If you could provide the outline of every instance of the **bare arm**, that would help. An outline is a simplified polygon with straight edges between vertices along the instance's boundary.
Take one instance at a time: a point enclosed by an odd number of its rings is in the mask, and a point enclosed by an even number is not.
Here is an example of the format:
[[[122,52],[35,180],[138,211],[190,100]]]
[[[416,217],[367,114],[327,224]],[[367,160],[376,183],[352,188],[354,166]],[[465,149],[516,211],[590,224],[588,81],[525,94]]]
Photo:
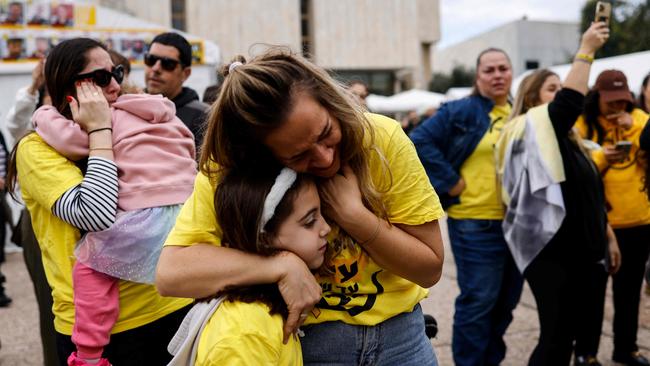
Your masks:
[[[272,257],[263,257],[229,248],[199,243],[187,247],[168,245],[163,248],[157,267],[156,286],[161,295],[196,298],[208,297],[228,288],[276,282],[289,310],[289,315],[284,326],[284,342],[300,326],[300,314],[311,309],[321,298],[321,289],[304,261],[291,252],[284,252]]]
[[[597,50],[605,43],[609,36],[609,30],[605,22],[591,23],[591,25],[583,35],[577,57],[574,60],[563,86],[577,91],[584,95],[588,92],[588,84],[589,74],[591,67],[591,63],[579,58],[582,54],[593,58]]]

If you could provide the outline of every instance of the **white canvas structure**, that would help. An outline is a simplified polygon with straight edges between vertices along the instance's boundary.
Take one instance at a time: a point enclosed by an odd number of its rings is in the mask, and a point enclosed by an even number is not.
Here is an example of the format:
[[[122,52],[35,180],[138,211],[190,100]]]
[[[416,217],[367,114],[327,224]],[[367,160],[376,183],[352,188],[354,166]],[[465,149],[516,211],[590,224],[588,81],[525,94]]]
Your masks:
[[[646,51],[617,56],[597,59],[593,62],[590,74],[589,82],[590,88],[594,84],[596,79],[601,72],[610,69],[616,69],[622,71],[626,76],[628,80],[628,84],[632,92],[638,95],[643,78],[650,72],[650,51]],[[552,66],[548,69],[558,74],[561,80],[565,79],[570,69],[571,64]],[[532,71],[528,71],[517,77],[513,82],[512,93],[515,96],[519,85],[525,76],[526,76]]]
[[[469,96],[471,93],[473,88],[471,87],[453,87],[448,89],[445,95],[446,99],[446,101],[450,101],[460,99]]]
[[[395,113],[400,113],[412,111],[423,111],[429,108],[437,108],[446,100],[443,94],[417,89],[414,89],[399,93],[389,97],[371,94],[366,99],[368,109],[373,112],[390,114]]]

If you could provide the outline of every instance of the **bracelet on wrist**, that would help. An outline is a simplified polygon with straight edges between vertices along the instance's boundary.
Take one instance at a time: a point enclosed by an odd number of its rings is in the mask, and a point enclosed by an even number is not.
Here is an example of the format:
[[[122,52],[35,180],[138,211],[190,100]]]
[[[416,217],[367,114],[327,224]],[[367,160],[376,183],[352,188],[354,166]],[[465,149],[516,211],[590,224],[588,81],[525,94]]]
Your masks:
[[[111,147],[100,147],[96,148],[90,148],[89,150],[90,152],[98,150],[112,151],[114,149]]]
[[[593,63],[594,59],[594,57],[590,55],[583,53],[578,53],[577,55],[576,53],[574,60],[577,61],[589,63],[589,64]]]
[[[377,218],[377,225],[373,233],[370,237],[369,239],[362,241],[357,244],[361,245],[364,245],[369,243],[373,241],[377,238],[381,228],[381,219],[379,218]]]
[[[98,128],[93,130],[88,131],[87,134],[89,135],[93,133],[101,131],[108,130],[112,132],[112,128],[110,127],[106,127],[102,128]]]

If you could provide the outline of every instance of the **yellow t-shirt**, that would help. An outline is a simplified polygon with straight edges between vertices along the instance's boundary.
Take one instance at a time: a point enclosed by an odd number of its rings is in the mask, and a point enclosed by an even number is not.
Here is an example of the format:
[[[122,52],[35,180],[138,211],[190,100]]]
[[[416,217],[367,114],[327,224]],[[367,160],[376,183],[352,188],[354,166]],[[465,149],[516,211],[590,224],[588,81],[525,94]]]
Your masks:
[[[502,129],[511,111],[511,106],[507,104],[502,106],[495,105],[489,114],[491,122],[490,126],[480,141],[476,148],[461,166],[460,173],[465,182],[466,187],[459,197],[461,203],[453,205],[448,208],[448,216],[455,219],[477,219],[502,220],[504,216],[504,207],[497,194],[498,187],[494,157],[494,148],[499,138]]]
[[[645,167],[639,144],[640,135],[648,120],[648,115],[643,110],[636,108],[630,113],[633,120],[632,127],[626,130],[608,121],[603,117],[599,117],[598,121],[604,131],[603,146],[611,146],[620,141],[630,141],[632,145],[627,157],[622,163],[608,164],[602,149],[593,150],[591,156],[601,172],[605,192],[606,200],[609,205],[608,220],[612,227],[616,229],[633,227],[650,224],[650,201],[648,201],[646,193],[643,189],[643,181],[645,177]],[[575,126],[583,138],[587,138],[588,128],[586,121],[581,115],[576,122]],[[592,137],[592,141],[597,142],[597,136],[595,132]]]
[[[355,253],[346,250],[335,258],[336,274],[332,277],[319,279],[323,292],[323,297],[316,310],[307,320],[306,324],[339,320],[350,324],[375,325],[401,313],[410,311],[428,293],[425,289],[378,266],[365,252],[360,250]],[[383,196],[391,222],[416,226],[439,219],[444,215],[437,196],[431,185],[412,144],[396,121],[379,115],[367,114],[375,130],[375,145],[385,158],[390,172],[386,171],[384,161],[376,154],[371,154],[370,165],[372,178],[377,187],[386,189],[392,181],[392,186]],[[175,227],[168,237],[165,245],[180,245],[185,246],[201,243],[220,245],[222,233],[217,224],[213,200],[215,188],[204,174],[199,173],[192,196],[187,200],[178,217]]]
[[[238,301],[232,302],[225,299],[209,320],[201,335],[197,350],[196,366],[247,365],[274,365],[299,366],[303,365],[300,341],[295,337],[290,337],[287,345],[283,344],[283,318],[278,314],[270,315],[268,306],[260,302],[248,303]]]
[[[20,141],[17,156],[18,179],[21,186],[22,197],[31,215],[32,223],[42,254],[43,264],[48,283],[52,289],[54,321],[55,331],[71,336],[74,319],[74,311],[72,281],[72,269],[74,262],[74,247],[80,236],[79,230],[53,215],[51,209],[58,198],[69,189],[81,183],[83,176],[80,170],[70,161],[61,155],[43,141],[35,132]],[[111,333],[117,333],[147,324],[173,312],[191,303],[191,299],[164,298],[159,295],[154,286],[125,281],[119,281],[120,304],[120,310],[118,320]]]

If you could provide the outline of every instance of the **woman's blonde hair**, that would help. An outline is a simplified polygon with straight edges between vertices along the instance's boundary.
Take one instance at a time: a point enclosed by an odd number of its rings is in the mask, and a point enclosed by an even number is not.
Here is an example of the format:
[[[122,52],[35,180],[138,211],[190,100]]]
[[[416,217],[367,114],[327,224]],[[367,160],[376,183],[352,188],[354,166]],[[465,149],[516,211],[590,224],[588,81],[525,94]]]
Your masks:
[[[549,76],[558,76],[557,74],[547,69],[542,69],[534,72],[525,77],[521,82],[513,104],[512,111],[509,120],[526,113],[530,109],[541,104],[540,92],[543,85]]]
[[[269,149],[263,143],[265,136],[283,125],[294,108],[297,94],[309,95],[340,122],[342,139],[339,144],[339,154],[342,164],[348,164],[357,176],[364,205],[379,216],[388,219],[386,209],[379,190],[372,182],[369,166],[372,151],[379,153],[374,147],[374,131],[362,110],[340,84],[335,81],[326,71],[284,48],[272,47],[262,54],[248,61],[242,56],[235,57],[230,65],[223,67],[224,81],[219,97],[210,109],[205,137],[200,154],[199,169],[211,179],[217,178],[221,169],[247,170],[259,166],[270,166],[278,163]],[[345,244],[350,244],[352,239],[343,234]]]

